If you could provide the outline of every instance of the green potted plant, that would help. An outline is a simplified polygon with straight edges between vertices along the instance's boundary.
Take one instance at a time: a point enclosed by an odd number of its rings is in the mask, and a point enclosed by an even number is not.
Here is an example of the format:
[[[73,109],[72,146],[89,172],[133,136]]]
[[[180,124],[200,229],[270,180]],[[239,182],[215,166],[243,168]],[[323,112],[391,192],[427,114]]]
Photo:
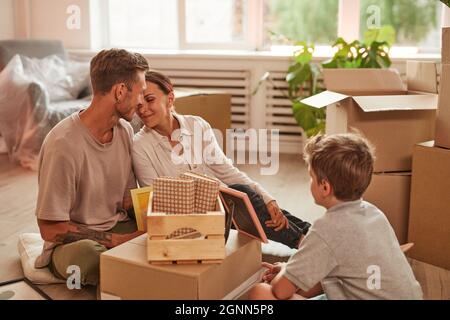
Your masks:
[[[303,42],[297,42],[296,44],[299,49],[295,51],[293,63],[289,67],[286,80],[289,86],[289,98],[292,102],[293,114],[300,127],[302,127],[308,138],[325,130],[326,113],[324,109],[319,109],[308,106],[300,102],[306,97],[320,93],[321,89],[317,85],[317,81],[321,73],[319,66],[312,62],[314,47]],[[389,42],[379,40],[391,35],[389,32],[382,32],[382,28],[366,35],[370,40],[370,42],[361,42],[357,40],[351,42],[347,42],[342,38],[338,38],[332,47],[336,49],[336,52],[332,59],[324,62],[321,66],[323,68],[384,68],[390,67],[391,63],[389,56]]]
[[[292,103],[293,115],[299,125],[309,137],[321,132],[325,129],[325,110],[310,107],[300,102],[303,98],[319,93],[320,89],[316,84],[321,73],[318,65],[312,62],[314,50],[314,45],[309,45],[304,42],[297,42],[295,46],[299,48],[294,53],[294,61],[290,66],[286,78],[288,84],[289,92],[288,97]]]

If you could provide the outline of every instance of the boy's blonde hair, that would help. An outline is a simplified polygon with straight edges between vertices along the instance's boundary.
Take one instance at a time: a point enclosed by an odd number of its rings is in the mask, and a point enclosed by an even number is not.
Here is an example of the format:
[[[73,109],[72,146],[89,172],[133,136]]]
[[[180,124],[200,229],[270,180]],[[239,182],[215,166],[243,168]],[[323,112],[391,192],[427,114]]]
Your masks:
[[[325,180],[329,182],[333,189],[334,196],[341,201],[352,201],[360,199],[370,183],[373,171],[374,158],[374,149],[370,143],[360,135],[351,133],[353,134],[320,135],[312,137],[307,143],[304,148],[304,158],[317,177],[319,183]]]

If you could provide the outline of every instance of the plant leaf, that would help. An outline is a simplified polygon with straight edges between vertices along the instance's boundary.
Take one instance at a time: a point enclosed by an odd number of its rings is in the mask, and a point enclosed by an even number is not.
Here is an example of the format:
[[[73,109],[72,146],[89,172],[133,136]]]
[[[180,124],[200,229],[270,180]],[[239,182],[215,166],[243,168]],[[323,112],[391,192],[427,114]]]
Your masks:
[[[338,67],[337,62],[337,60],[335,59],[331,59],[329,60],[328,60],[322,63],[322,67],[326,69],[332,68],[336,68]]]
[[[301,127],[306,131],[316,127],[317,123],[317,120],[314,113],[314,108],[304,104],[299,101],[295,101],[292,106],[293,110],[294,117],[299,125]]]
[[[441,2],[448,6],[449,8],[450,6],[450,0],[441,0]]]
[[[305,131],[307,138],[309,138],[318,134],[323,134],[325,131],[326,126],[325,122],[321,122],[315,127]]]

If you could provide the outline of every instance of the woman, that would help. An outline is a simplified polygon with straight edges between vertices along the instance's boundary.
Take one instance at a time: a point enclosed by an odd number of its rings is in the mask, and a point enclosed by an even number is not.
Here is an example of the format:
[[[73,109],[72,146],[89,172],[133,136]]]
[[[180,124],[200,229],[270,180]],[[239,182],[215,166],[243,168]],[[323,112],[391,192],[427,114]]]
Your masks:
[[[152,185],[155,178],[166,176],[177,176],[187,171],[193,171],[215,177],[225,185],[248,194],[268,238],[285,244],[292,248],[297,248],[302,235],[306,233],[310,224],[299,219],[279,208],[274,198],[257,183],[233,166],[232,161],[226,157],[216,140],[209,124],[200,117],[180,115],[175,112],[173,108],[175,100],[173,86],[169,78],[162,74],[155,71],[148,71],[146,75],[147,88],[144,93],[144,102],[138,109],[138,114],[145,126],[135,135],[133,147],[133,163],[136,176],[141,187]],[[198,154],[203,155],[206,148],[213,151],[214,157],[211,161],[198,161]],[[209,142],[202,138],[199,144],[194,144],[194,136],[198,135],[199,131],[202,136],[209,136]]]

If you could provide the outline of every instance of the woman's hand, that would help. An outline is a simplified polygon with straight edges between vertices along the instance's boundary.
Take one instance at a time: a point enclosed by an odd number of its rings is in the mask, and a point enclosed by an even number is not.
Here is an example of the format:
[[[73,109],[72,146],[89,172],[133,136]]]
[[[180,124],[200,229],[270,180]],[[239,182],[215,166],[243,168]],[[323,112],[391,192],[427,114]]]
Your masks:
[[[275,228],[275,231],[279,231],[283,229],[284,228],[288,229],[289,227],[289,222],[287,218],[283,213],[275,200],[273,200],[266,205],[270,216],[271,220],[266,221],[266,226],[269,227]]]
[[[264,262],[263,261],[262,266],[265,268],[267,268],[267,270],[265,270],[263,274],[262,279],[264,282],[270,283],[275,277],[282,269],[284,265],[284,263],[280,263],[278,262],[274,264],[271,264]]]

